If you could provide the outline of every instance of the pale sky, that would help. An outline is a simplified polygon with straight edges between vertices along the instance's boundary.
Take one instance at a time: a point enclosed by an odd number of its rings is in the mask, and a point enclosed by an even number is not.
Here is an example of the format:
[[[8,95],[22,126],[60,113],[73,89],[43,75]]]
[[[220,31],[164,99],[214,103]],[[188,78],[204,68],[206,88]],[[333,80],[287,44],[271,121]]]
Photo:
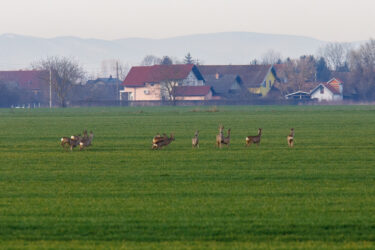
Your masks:
[[[59,36],[75,36],[85,38],[96,38],[108,40],[133,37],[156,38],[164,38],[183,35],[235,31],[298,35],[308,36],[327,41],[355,41],[375,38],[375,0],[211,0],[0,0],[0,34],[11,33],[49,38]]]

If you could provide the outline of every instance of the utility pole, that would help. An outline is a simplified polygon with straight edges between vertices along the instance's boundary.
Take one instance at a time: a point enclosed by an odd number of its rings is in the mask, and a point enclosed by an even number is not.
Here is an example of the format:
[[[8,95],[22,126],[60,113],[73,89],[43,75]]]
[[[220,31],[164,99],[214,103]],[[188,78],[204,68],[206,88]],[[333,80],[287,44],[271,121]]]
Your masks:
[[[52,107],[52,71],[50,67],[49,72],[49,106],[51,110]]]
[[[116,99],[119,100],[119,94],[120,96],[119,89],[119,72],[118,61],[116,61]]]

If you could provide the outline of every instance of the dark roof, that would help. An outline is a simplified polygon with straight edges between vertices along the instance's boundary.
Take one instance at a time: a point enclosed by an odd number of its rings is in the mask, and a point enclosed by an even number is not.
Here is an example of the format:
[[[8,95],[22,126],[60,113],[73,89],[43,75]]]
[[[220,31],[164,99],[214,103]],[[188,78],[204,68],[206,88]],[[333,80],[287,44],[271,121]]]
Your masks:
[[[260,87],[260,84],[262,84],[266,77],[269,71],[274,69],[271,65],[199,65],[198,68],[202,75],[206,78],[207,75],[214,75],[217,73],[224,75],[230,74],[231,75],[238,75],[241,79],[244,86],[248,87]]]
[[[87,84],[95,84],[101,82],[105,83],[106,84],[116,84],[118,82],[122,82],[119,79],[111,77],[107,78],[98,78],[94,80],[89,80],[88,79]]]
[[[175,96],[205,96],[210,92],[211,88],[210,86],[177,86],[175,90]]]
[[[219,75],[219,77],[217,80],[216,75],[207,75],[205,76],[206,84],[207,85],[211,86],[216,94],[226,94],[230,91],[232,86],[235,84],[241,84],[241,80],[239,76],[231,74],[226,74],[228,75]]]
[[[0,81],[2,81],[8,83],[17,83],[20,88],[32,90],[42,89],[48,87],[48,84],[46,80],[49,73],[46,71],[29,70],[25,71],[21,70],[19,71],[0,71]]]
[[[195,65],[191,64],[180,64],[178,65],[162,65],[144,66],[140,66],[132,67],[130,71],[121,85],[130,86],[142,86],[146,83],[158,83],[167,80],[184,80],[192,70],[196,76],[200,80],[204,80],[204,79]]]

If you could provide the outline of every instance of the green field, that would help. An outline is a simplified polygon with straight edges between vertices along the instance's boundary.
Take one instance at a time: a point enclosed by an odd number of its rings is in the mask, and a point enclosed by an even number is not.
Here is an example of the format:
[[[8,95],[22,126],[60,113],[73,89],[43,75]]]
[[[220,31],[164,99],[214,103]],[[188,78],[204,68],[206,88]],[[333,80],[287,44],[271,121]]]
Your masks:
[[[0,248],[11,249],[25,248],[48,249],[100,248],[105,249],[274,249],[375,249],[375,106],[262,106],[220,107],[214,113],[210,107],[120,108],[84,108],[70,109],[0,110]],[[84,151],[65,152],[59,144],[60,137],[80,133],[85,128],[95,132],[93,146]],[[175,133],[176,140],[166,148],[155,151],[151,150],[151,139],[158,132]],[[215,141],[219,123],[232,130],[232,139],[230,148],[216,149]],[[256,134],[259,127],[264,129],[260,147],[245,148],[245,136]],[[287,148],[286,137],[291,127],[295,128],[295,149]],[[191,149],[191,139],[196,129],[200,129],[200,149]]]

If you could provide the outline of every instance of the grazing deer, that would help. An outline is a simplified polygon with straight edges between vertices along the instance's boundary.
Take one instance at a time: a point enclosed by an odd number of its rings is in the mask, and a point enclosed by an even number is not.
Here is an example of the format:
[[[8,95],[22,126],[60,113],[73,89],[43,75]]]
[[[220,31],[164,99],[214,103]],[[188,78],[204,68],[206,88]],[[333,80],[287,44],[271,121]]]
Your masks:
[[[160,149],[165,146],[169,145],[171,142],[175,140],[173,132],[168,139],[168,136],[162,137],[165,139],[161,140],[157,141],[157,142],[152,144],[152,149]]]
[[[153,139],[152,143],[155,144],[166,139],[167,138],[168,138],[166,134],[164,133],[162,137],[159,133],[153,138]]]
[[[87,135],[87,131],[85,131],[86,133],[86,137],[84,134],[84,136],[80,141],[79,146],[80,144],[80,150],[81,150],[86,147],[90,146],[92,143],[92,142],[94,135],[92,131],[91,130],[89,135]]]
[[[246,146],[250,146],[252,143],[257,144],[258,147],[261,140],[261,134],[262,130],[260,127],[258,130],[258,135],[254,136],[247,136],[246,139]]]
[[[198,147],[199,149],[199,140],[198,135],[199,137],[199,133],[198,129],[195,133],[194,137],[192,139],[192,146],[193,148]]]
[[[219,127],[219,133],[216,137],[216,141],[217,147],[221,148],[223,139],[224,139],[223,132],[224,127],[221,124]]]
[[[288,146],[291,148],[294,146],[294,128],[291,128],[290,133],[287,137]]]
[[[66,146],[70,146],[71,140],[71,138],[69,137],[62,137],[61,140],[61,145],[64,149],[68,149],[67,148]]]
[[[230,135],[231,129],[229,128],[227,132],[227,137],[224,137],[221,143],[227,145],[227,147],[229,147],[230,141]]]

